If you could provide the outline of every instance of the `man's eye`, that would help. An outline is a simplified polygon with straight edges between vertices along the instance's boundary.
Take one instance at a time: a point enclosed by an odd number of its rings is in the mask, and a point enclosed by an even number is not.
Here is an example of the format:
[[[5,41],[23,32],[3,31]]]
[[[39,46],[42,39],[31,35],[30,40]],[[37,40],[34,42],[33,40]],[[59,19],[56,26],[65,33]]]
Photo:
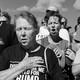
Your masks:
[[[32,30],[34,28],[29,28],[31,27],[27,28],[26,26],[25,30]]]
[[[22,29],[20,28],[15,29],[18,31],[19,31]]]

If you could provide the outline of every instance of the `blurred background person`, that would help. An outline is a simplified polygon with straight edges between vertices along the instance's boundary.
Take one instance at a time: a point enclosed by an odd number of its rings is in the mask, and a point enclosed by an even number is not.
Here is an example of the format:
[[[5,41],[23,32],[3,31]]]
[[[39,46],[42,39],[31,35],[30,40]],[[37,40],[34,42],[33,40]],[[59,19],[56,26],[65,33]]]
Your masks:
[[[0,56],[2,52],[5,48],[6,48],[12,45],[14,45],[18,43],[18,41],[14,32],[14,26],[10,24],[11,17],[8,13],[8,12],[3,11],[3,13],[1,10],[0,17]]]
[[[74,38],[74,45],[76,46],[74,46],[76,50],[75,54],[76,52],[76,55],[74,61],[73,60],[72,72],[76,79],[74,80],[80,80],[80,31],[79,29],[76,33],[75,37]]]
[[[77,25],[75,25],[74,30],[75,31],[73,35],[73,38],[76,34],[77,30],[79,30],[80,28],[80,15],[77,19]]]
[[[1,15],[5,17],[6,17],[6,23],[11,23],[11,17],[8,12],[4,11],[2,11]]]

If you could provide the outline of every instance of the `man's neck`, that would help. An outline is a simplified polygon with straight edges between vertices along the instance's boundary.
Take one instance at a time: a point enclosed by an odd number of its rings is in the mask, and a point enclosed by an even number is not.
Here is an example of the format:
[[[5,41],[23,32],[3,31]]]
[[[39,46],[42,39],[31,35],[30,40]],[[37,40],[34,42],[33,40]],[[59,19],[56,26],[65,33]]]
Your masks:
[[[30,46],[27,47],[25,46],[21,46],[26,52],[30,52],[35,50],[39,45],[37,42],[32,43]]]

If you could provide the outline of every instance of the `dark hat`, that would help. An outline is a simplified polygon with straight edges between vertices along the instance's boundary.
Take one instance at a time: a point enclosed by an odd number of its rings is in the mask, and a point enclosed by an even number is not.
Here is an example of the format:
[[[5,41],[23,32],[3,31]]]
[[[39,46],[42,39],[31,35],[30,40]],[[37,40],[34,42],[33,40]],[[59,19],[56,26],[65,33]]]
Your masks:
[[[49,6],[47,10],[54,11],[59,11],[59,9],[55,6],[51,5],[53,6]]]

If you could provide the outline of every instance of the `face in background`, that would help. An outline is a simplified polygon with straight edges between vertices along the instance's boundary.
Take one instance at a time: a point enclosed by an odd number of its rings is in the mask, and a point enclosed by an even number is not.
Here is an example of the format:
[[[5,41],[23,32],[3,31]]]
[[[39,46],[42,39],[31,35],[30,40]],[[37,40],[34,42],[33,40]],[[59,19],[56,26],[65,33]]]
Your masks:
[[[64,16],[61,20],[61,28],[66,28],[67,24],[67,20]]]
[[[41,21],[41,25],[44,26],[46,26],[46,22],[43,18]]]
[[[18,40],[21,44],[23,46],[29,47],[32,43],[33,40],[34,42],[34,35],[36,35],[32,33],[34,33],[34,28],[32,24],[29,23],[31,22],[28,22],[25,18],[19,17],[16,21],[16,32],[18,39]]]
[[[56,16],[51,16],[50,18],[49,16],[48,24],[48,28],[50,32],[51,35],[55,35],[59,32],[60,28],[59,18]]]

